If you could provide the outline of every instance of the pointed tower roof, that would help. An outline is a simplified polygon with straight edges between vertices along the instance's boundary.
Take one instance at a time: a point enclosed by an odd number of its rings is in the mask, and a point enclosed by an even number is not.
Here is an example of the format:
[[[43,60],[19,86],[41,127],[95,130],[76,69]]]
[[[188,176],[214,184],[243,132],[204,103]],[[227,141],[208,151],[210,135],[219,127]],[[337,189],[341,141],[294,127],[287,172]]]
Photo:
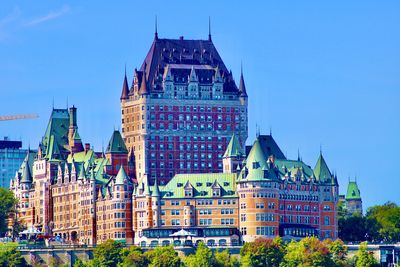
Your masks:
[[[243,151],[241,146],[235,134],[234,132],[223,156],[224,158],[229,157],[239,157],[243,155]]]
[[[241,66],[241,73],[239,86],[239,90],[240,96],[245,97],[247,97],[247,93],[244,80],[243,75],[243,69]]]
[[[84,164],[82,163],[80,171],[78,178],[78,180],[84,180],[86,176],[84,166]]]
[[[198,82],[198,76],[197,78],[196,72],[193,65],[192,64],[191,71],[189,77],[189,82]]]
[[[106,150],[106,153],[128,153],[128,149],[127,149],[122,137],[119,131],[115,129],[111,137]]]
[[[144,181],[143,186],[144,184],[144,195],[147,196],[151,196],[150,189],[149,180],[147,174],[145,174]]]
[[[360,191],[358,187],[357,182],[353,181],[349,181],[349,182],[346,195],[345,198],[347,200],[361,200],[361,198]]]
[[[128,177],[123,167],[121,166],[117,175],[115,179],[115,184],[119,185],[123,185],[125,183],[124,181],[128,179]]]
[[[31,183],[33,181],[32,176],[30,171],[29,166],[28,160],[26,160],[25,162],[24,160],[23,172],[22,170],[21,179],[21,183]]]
[[[148,94],[149,92],[147,86],[146,70],[144,69],[142,73],[142,78],[140,87],[139,92],[139,94]]]
[[[267,158],[264,154],[259,141],[257,137],[254,143],[246,160],[246,166],[243,170],[241,170],[246,172],[246,167],[248,171],[248,172],[245,178],[248,181],[254,181],[263,180],[264,178],[264,171],[268,169],[267,163],[266,162]]]
[[[156,176],[155,181],[152,192],[152,196],[155,197],[160,197],[161,195],[158,183],[158,180]]]
[[[322,153],[320,153],[320,155],[316,164],[314,168],[314,174],[317,180],[321,182],[330,182],[332,177],[331,173],[327,165],[323,156],[322,157]]]
[[[123,99],[128,99],[129,92],[129,88],[127,80],[126,72],[126,68],[125,70],[125,74],[123,84],[122,91],[120,99],[122,100]]]

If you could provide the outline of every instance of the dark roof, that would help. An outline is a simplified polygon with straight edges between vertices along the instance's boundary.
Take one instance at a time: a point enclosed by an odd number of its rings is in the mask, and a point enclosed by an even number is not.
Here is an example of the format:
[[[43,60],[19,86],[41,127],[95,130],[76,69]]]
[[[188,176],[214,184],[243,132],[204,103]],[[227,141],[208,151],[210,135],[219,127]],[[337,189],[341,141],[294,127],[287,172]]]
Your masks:
[[[178,77],[187,79],[191,69],[194,66],[196,73],[199,77],[203,77],[204,83],[207,81],[212,84],[212,77],[214,77],[216,69],[220,70],[220,75],[225,78],[224,89],[224,93],[239,93],[238,89],[231,74],[227,69],[219,54],[211,40],[198,40],[172,39],[161,39],[155,38],[147,55],[140,69],[136,74],[138,79],[138,84],[141,85],[143,78],[143,72],[146,76],[147,86],[151,90],[161,89],[162,80],[161,78],[166,66],[169,65],[176,75],[182,74]]]
[[[275,158],[285,160],[286,158],[285,156],[273,138],[272,135],[259,135],[258,138],[259,141],[264,154],[267,157],[271,156],[269,155],[274,155]],[[252,146],[246,146],[246,155],[248,155]]]
[[[121,135],[119,131],[115,129],[111,137],[108,145],[106,151],[106,153],[128,153],[128,151]]]
[[[127,99],[128,97],[129,91],[129,87],[128,85],[126,73],[125,74],[123,84],[121,96],[120,100],[121,99]]]

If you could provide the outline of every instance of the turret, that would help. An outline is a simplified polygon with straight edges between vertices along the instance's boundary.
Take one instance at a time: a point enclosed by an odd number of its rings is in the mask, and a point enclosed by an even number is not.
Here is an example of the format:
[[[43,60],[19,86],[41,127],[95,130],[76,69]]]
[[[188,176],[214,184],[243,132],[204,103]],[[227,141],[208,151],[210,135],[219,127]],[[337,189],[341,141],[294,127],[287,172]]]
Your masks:
[[[147,95],[149,94],[147,81],[146,74],[146,69],[145,71],[146,66],[145,66],[142,73],[142,78],[140,87],[139,92],[140,95]]]
[[[69,111],[69,116],[70,120],[68,134],[68,143],[70,148],[70,152],[73,153],[83,151],[83,147],[82,142],[80,136],[78,132],[77,121],[77,110],[75,106],[72,106]]]
[[[226,173],[232,173],[236,172],[237,167],[240,167],[240,163],[243,161],[244,157],[243,149],[242,148],[234,132],[224,154],[222,158],[223,162],[223,172]]]
[[[120,99],[123,100],[129,99],[128,98],[129,92],[129,88],[127,80],[126,71],[125,69],[125,74],[123,83],[121,96]]]

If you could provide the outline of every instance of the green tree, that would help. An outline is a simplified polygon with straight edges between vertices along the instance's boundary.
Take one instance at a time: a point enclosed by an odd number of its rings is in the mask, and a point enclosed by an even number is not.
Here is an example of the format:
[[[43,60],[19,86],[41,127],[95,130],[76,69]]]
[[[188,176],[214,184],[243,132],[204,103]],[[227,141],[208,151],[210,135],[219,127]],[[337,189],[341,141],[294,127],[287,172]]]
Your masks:
[[[202,242],[201,241],[198,245],[195,253],[185,257],[183,260],[184,264],[189,267],[209,267],[214,266],[214,260],[212,251]]]
[[[12,191],[9,190],[4,188],[0,188],[0,234],[1,232],[3,237],[5,232],[6,233],[8,229],[7,224],[7,220],[10,212],[14,212],[15,210],[15,206],[17,203],[17,201]]]
[[[326,267],[335,266],[330,254],[329,248],[322,242],[318,238],[314,237],[307,237],[298,242],[293,241],[288,245],[286,249],[287,253],[285,254],[284,259],[282,266],[287,267],[317,266],[322,266]]]
[[[237,258],[231,255],[228,249],[226,249],[222,251],[216,251],[214,254],[214,266],[217,267],[237,267],[239,266],[239,262]]]
[[[327,239],[322,242],[328,247],[330,254],[331,258],[335,266],[346,266],[347,264],[347,255],[348,249],[344,244],[342,240],[338,239],[334,241],[331,240],[331,239]]]
[[[157,247],[153,250],[148,251],[144,253],[144,254],[150,263],[149,264],[150,267],[179,267],[181,262],[177,252],[176,252],[172,246],[168,246],[166,247]]]
[[[356,267],[372,267],[379,266],[377,261],[374,256],[372,252],[368,252],[367,249],[367,242],[364,242],[360,244],[359,249],[356,256],[357,257],[356,262]]]
[[[97,266],[104,267],[116,267],[121,261],[121,252],[123,247],[122,244],[113,240],[110,239],[97,246],[94,250],[94,256],[93,263],[97,264]]]
[[[28,266],[27,262],[25,260],[15,246],[11,246],[8,244],[4,244],[0,246],[0,266],[3,267],[21,267]]]
[[[272,267],[279,266],[283,259],[284,255],[284,248],[282,244],[282,240],[278,237],[274,239],[257,239],[253,242],[245,243],[240,252],[240,254],[243,258],[242,262],[242,266],[267,266]]]
[[[141,248],[136,246],[132,246],[129,248],[124,248],[121,252],[121,254],[122,262],[117,266],[122,267],[131,267],[129,266],[136,267],[144,267],[148,266],[148,261]]]
[[[86,267],[86,266],[81,259],[77,259],[74,264],[73,266],[76,267]]]
[[[381,237],[386,241],[396,242],[400,241],[400,207],[395,204],[396,203],[388,202],[383,205],[377,206],[372,207],[368,209],[366,217],[371,220],[375,220],[379,223],[379,227],[378,231]]]

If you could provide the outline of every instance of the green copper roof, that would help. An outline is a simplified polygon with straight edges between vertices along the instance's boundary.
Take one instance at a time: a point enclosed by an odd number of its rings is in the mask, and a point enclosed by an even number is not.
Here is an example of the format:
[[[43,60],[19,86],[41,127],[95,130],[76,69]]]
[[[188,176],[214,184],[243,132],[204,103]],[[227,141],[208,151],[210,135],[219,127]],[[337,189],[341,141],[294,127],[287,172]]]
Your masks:
[[[115,129],[111,137],[111,138],[107,147],[106,153],[128,153],[128,151],[121,135],[119,131]]]
[[[51,159],[55,158],[51,153],[57,152],[63,154],[68,154],[68,136],[69,118],[69,114],[67,109],[53,109],[48,124],[44,137],[42,139],[42,148],[43,146],[42,152],[46,153],[46,158]],[[51,136],[53,136],[53,140],[51,140]],[[57,148],[54,147],[56,144]]]
[[[328,167],[321,153],[314,169],[314,174],[317,180],[321,182],[331,182],[332,176]]]
[[[267,162],[267,158],[266,158],[262,149],[259,141],[257,137],[252,147],[246,160],[246,170],[244,167],[242,170],[242,173],[240,175],[241,178],[246,180],[247,181],[253,181],[264,180],[264,174],[265,170],[268,170]],[[247,176],[244,172],[246,172],[247,169]]]
[[[221,192],[221,198],[236,197],[236,185],[235,180],[237,175],[233,173],[203,173],[201,174],[178,174],[173,177],[165,186],[159,186],[163,198],[185,198],[185,185],[186,185],[190,182],[191,187],[186,186],[186,188],[190,188],[193,194],[192,198],[213,198],[213,188],[215,188],[215,181],[219,184]]]
[[[223,157],[239,157],[243,155],[243,151],[241,146],[235,134],[233,134],[228,145],[224,154]]]
[[[78,132],[78,129],[75,129],[73,137],[74,140],[81,140],[81,138]]]
[[[32,181],[32,176],[30,171],[29,164],[28,160],[24,160],[22,173],[21,174],[21,183],[31,183]],[[27,157],[29,156],[28,154]]]
[[[60,148],[59,144],[57,142],[57,138],[53,135],[51,135],[49,141],[47,148],[46,154],[45,158],[51,161],[57,161],[62,159],[61,155]]]
[[[152,196],[155,197],[160,197],[161,195],[161,194],[158,183],[158,179],[156,177],[154,185],[152,188]]]
[[[356,182],[352,181],[350,181],[348,185],[347,191],[345,199],[348,200],[361,200],[361,198],[360,191]]]
[[[312,168],[304,163],[304,162],[296,160],[289,160],[275,159],[275,164],[278,168],[281,175],[284,176],[286,173],[286,171],[292,173],[290,174],[294,174],[298,171],[296,170],[301,168],[306,177],[306,178],[310,178],[313,176],[313,172]]]
[[[125,182],[128,178],[126,173],[123,167],[121,166],[117,175],[115,179],[115,184],[121,185],[125,184]]]

